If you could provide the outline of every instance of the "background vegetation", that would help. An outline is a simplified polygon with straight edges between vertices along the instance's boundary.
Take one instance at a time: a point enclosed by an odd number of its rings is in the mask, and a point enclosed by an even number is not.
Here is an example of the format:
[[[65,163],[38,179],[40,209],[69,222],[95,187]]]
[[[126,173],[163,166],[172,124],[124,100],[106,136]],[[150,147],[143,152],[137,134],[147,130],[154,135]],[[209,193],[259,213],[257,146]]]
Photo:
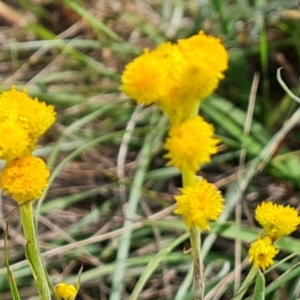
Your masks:
[[[201,109],[207,120],[215,124],[217,133],[222,142],[219,154],[200,172],[221,189],[226,199],[226,209],[219,222],[213,225],[213,233],[204,236],[203,254],[205,258],[207,299],[232,299],[236,282],[243,279],[249,269],[247,254],[249,243],[254,240],[259,231],[254,220],[253,212],[257,204],[266,199],[298,207],[300,183],[299,138],[299,111],[297,103],[287,95],[276,79],[278,68],[282,68],[281,78],[296,95],[299,87],[300,11],[296,1],[236,0],[189,0],[150,0],[146,1],[108,0],[57,1],[51,0],[8,0],[0,2],[0,90],[7,90],[13,85],[28,89],[30,95],[55,105],[58,115],[57,122],[41,142],[36,154],[46,158],[52,171],[51,184],[44,199],[37,203],[37,211],[40,243],[46,265],[54,284],[63,280],[75,284],[78,271],[83,264],[82,284],[78,299],[108,299],[111,292],[113,270],[118,262],[116,258],[120,237],[130,244],[130,254],[125,258],[126,276],[122,299],[191,299],[191,264],[189,255],[184,253],[188,247],[184,224],[180,218],[172,214],[174,199],[180,181],[177,170],[165,166],[162,144],[167,128],[166,119],[153,107],[140,108],[119,91],[120,77],[125,65],[146,47],[151,48],[167,40],[173,41],[193,35],[201,29],[222,39],[230,54],[230,67],[217,92],[206,100]],[[0,287],[1,300],[11,299],[4,263],[4,234],[7,218],[13,212],[8,228],[10,265],[23,299],[31,299],[37,295],[24,253],[24,243],[15,202],[3,196],[1,200]],[[300,244],[297,231],[293,237],[280,239],[279,245],[282,251],[278,258],[278,265],[267,273],[267,299],[295,299],[300,297],[299,266]],[[133,201],[139,203],[136,210],[126,210]],[[128,236],[123,226],[126,219],[132,235]]]

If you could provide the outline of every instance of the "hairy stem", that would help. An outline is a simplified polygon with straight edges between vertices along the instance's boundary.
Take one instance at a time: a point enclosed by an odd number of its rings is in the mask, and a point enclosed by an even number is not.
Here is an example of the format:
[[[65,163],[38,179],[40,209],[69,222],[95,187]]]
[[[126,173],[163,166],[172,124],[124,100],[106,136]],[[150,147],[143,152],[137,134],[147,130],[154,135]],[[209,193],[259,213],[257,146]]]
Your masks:
[[[31,267],[38,289],[39,294],[41,300],[51,300],[51,294],[48,283],[43,263],[41,259],[40,252],[37,239],[35,225],[33,216],[33,212],[32,201],[20,206],[20,212],[24,235],[26,240],[26,250],[27,258]]]
[[[194,296],[194,300],[202,300],[204,297],[204,289],[205,283],[203,267],[201,256],[201,243],[200,232],[197,226],[193,225],[189,230],[190,234],[191,252],[193,262],[194,272],[193,278]],[[189,171],[186,171],[182,173],[183,188],[184,187],[193,185],[196,179],[195,174]]]
[[[194,271],[194,277],[193,275],[194,280],[193,284],[194,292],[194,300],[202,300],[204,297],[204,285],[205,287],[204,273],[202,261],[201,256],[201,241],[199,229],[198,230],[197,226],[192,226],[190,230],[190,231],[191,253],[193,261]]]

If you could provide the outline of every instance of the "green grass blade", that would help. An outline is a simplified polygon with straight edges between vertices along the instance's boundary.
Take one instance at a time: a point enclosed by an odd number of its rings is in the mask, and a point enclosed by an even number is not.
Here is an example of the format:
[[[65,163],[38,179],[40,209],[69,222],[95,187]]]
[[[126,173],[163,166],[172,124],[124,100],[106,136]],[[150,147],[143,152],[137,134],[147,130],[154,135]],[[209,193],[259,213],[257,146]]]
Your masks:
[[[131,232],[129,228],[133,222],[132,218],[133,219],[136,213],[141,192],[145,176],[151,157],[153,146],[158,143],[157,136],[161,136],[157,134],[157,130],[153,130],[151,129],[154,125],[158,123],[159,119],[161,116],[156,110],[153,114],[149,125],[150,131],[145,140],[144,144],[142,148],[138,165],[134,178],[130,194],[129,199],[127,214],[125,215],[126,219],[123,224],[123,228],[126,229],[124,233],[121,237],[119,243],[116,262],[116,266],[114,272],[112,286],[112,291],[110,295],[110,300],[117,300],[121,299],[122,291],[122,285],[125,273],[125,262],[128,257],[129,250],[131,239]]]
[[[153,259],[149,262],[145,270],[141,276],[136,284],[134,289],[130,296],[129,300],[135,300],[139,299],[139,295],[142,290],[144,287],[147,281],[154,272],[160,263],[161,263],[165,256],[166,256],[176,247],[188,238],[189,234],[190,233],[185,233],[178,238],[173,242],[166,247],[164,248],[155,255]]]
[[[188,293],[188,291],[191,287],[193,279],[194,271],[194,269],[192,265],[191,265],[186,275],[179,288],[177,292],[174,300],[181,300],[186,298],[184,298]]]
[[[7,273],[10,289],[12,297],[12,300],[21,300],[16,283],[10,270],[9,265],[7,265]]]
[[[8,227],[9,221],[12,216],[13,213],[12,212],[8,219],[6,225],[4,241],[4,249],[5,263],[7,274],[7,275],[9,286],[13,300],[21,300],[16,283],[10,268],[9,260],[8,247],[8,235],[7,237],[8,231]]]
[[[123,40],[122,38],[111,29],[101,22],[99,21],[81,5],[72,0],[63,0],[64,3],[71,8],[85,19],[92,27],[93,28],[100,33],[102,32],[104,33],[111,39],[122,42]]]
[[[260,270],[257,272],[255,285],[254,292],[253,296],[255,300],[264,300],[265,298],[265,278],[263,273]]]

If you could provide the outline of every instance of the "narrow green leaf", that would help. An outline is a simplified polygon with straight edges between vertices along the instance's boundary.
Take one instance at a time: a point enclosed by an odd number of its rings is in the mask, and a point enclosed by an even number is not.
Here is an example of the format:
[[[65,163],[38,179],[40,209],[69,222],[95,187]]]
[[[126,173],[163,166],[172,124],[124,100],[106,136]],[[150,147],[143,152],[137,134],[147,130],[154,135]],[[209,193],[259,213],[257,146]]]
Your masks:
[[[9,265],[7,265],[7,273],[10,289],[12,297],[12,300],[21,300],[16,283],[10,270]]]
[[[134,300],[139,299],[139,295],[147,281],[151,276],[157,268],[159,264],[173,249],[189,237],[189,233],[185,233],[182,235],[173,242],[168,246],[164,248],[155,255],[154,257],[148,264],[142,275],[140,277],[132,293],[131,292],[130,300]]]
[[[263,273],[259,270],[257,274],[256,279],[254,293],[253,298],[257,300],[264,300],[265,298],[265,278]]]
[[[8,227],[10,219],[13,215],[14,211],[12,211],[9,216],[6,225],[5,234],[4,245],[4,249],[5,263],[7,275],[8,280],[11,293],[13,298],[11,299],[16,300],[21,300],[16,283],[13,276],[11,271],[9,262],[8,245],[7,241],[8,233]]]
[[[81,289],[80,288],[81,282],[81,277],[83,270],[83,265],[81,265],[81,267],[78,273],[78,276],[76,286],[77,290]]]

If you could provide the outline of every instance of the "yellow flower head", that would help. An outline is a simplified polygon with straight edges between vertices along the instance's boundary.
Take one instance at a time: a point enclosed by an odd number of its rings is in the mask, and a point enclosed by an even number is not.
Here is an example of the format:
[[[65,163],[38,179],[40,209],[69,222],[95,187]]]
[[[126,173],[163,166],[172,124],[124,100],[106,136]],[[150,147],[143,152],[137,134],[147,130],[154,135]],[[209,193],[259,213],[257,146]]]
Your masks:
[[[55,289],[58,296],[63,299],[66,300],[73,300],[75,299],[78,292],[76,287],[75,286],[70,284],[70,285],[67,284],[62,282],[57,285],[56,285]]]
[[[220,79],[224,77],[223,73],[228,67],[228,54],[226,50],[219,39],[205,35],[201,30],[198,35],[183,40],[179,40],[178,44],[172,44],[168,42],[160,45],[153,51],[145,50],[143,54],[127,65],[121,79],[122,81],[121,90],[131,97],[138,103],[143,103],[147,105],[154,103],[158,105],[170,119],[172,124],[177,124],[181,122],[194,114],[198,107],[200,101],[213,92],[217,87]]]
[[[31,141],[28,135],[28,132],[22,128],[17,126],[12,122],[0,123],[0,159],[11,161],[16,158],[28,154],[30,147]]]
[[[251,244],[249,251],[249,263],[253,262],[255,267],[264,270],[273,264],[274,264],[273,258],[277,255],[279,251],[272,243],[272,241],[270,237],[266,236],[261,238],[260,238]]]
[[[215,185],[208,183],[205,179],[201,178],[192,186],[187,186],[181,189],[181,195],[175,197],[177,203],[177,207],[174,212],[175,213],[183,216],[187,229],[194,225],[198,226],[202,230],[206,230],[210,229],[209,222],[210,220],[214,221],[217,220],[223,209],[224,204],[224,200],[221,194],[218,190]]]
[[[28,155],[20,158],[18,158],[13,161],[5,167],[0,175],[0,188],[4,190],[4,192],[11,195],[13,199],[20,203],[30,201],[39,198],[46,187],[50,173],[42,159],[32,156]]]
[[[43,134],[44,134],[49,127],[54,123],[56,114],[52,105],[47,105],[43,102],[39,102],[37,99],[33,99],[29,97],[26,90],[21,91],[17,91],[14,86],[11,90],[0,93],[0,128],[3,123],[9,122],[14,123],[21,128],[27,131],[30,138],[34,141]]]
[[[200,31],[198,35],[193,36],[188,39],[183,39],[178,41],[179,48],[184,55],[184,59],[186,63],[184,76],[186,88],[190,90],[190,93],[195,93],[191,98],[203,99],[213,92],[217,87],[220,79],[224,78],[223,72],[227,70],[228,66],[228,54],[224,47],[219,39],[212,36],[205,35],[203,31]]]
[[[170,72],[169,67],[172,63],[174,55],[174,46],[170,43],[166,43],[159,46],[156,50],[152,51],[145,49],[143,54],[127,65],[121,79],[122,83],[121,90],[130,96],[139,104],[144,104],[148,105],[156,102],[165,97],[168,91],[166,87],[161,84],[163,82],[168,83],[168,75]]]
[[[264,229],[265,235],[269,236],[273,241],[281,237],[281,236],[288,235],[295,231],[300,223],[300,218],[298,214],[297,210],[289,206],[278,205],[271,202],[262,202],[261,205],[257,206],[255,213],[255,217],[256,219]]]
[[[179,168],[182,172],[187,171],[191,171],[194,173],[199,169],[200,165],[210,162],[211,155],[217,153],[217,145],[220,141],[214,137],[214,129],[212,125],[204,121],[200,116],[197,116],[186,120],[181,124],[172,126],[169,132],[169,136],[165,143],[164,148],[169,151],[164,157],[171,160],[167,164]]]

